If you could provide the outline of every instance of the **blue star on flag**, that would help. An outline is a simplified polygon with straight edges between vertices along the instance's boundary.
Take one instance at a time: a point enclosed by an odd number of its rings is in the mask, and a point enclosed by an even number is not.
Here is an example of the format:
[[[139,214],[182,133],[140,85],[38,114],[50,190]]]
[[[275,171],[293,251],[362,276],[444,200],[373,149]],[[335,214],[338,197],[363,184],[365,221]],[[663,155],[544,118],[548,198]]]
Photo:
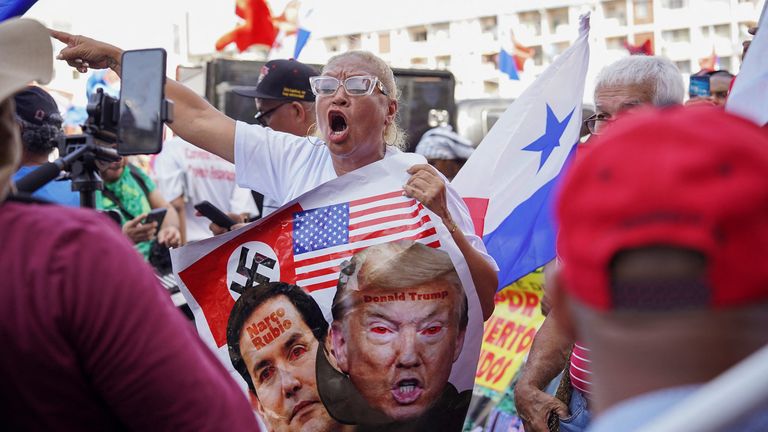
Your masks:
[[[521,150],[530,151],[541,152],[541,156],[539,168],[537,171],[541,169],[551,154],[555,147],[560,146],[560,140],[575,110],[575,107],[562,121],[558,120],[551,107],[547,103],[547,116],[545,133],[540,137],[530,144]]]

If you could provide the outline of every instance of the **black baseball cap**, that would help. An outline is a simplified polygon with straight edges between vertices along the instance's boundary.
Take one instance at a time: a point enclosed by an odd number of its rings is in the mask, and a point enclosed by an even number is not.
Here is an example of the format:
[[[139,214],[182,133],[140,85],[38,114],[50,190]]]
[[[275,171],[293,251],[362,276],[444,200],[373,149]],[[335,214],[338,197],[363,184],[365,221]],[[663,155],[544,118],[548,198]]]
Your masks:
[[[23,120],[31,124],[40,125],[53,122],[62,123],[62,118],[56,103],[49,93],[37,86],[29,86],[15,94],[14,98],[16,109],[16,114]]]
[[[247,97],[263,99],[282,100],[292,100],[314,102],[315,98],[310,86],[309,77],[320,75],[314,68],[292,59],[288,60],[282,59],[267,62],[261,69],[257,87],[233,90],[236,94]]]

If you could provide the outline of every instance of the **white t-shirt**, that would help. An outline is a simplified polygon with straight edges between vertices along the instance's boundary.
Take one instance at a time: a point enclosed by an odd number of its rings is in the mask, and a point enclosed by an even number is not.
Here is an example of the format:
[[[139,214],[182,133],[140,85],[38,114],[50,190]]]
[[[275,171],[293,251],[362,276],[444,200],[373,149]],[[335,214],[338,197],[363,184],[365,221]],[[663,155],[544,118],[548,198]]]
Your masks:
[[[235,138],[235,171],[238,185],[255,190],[283,205],[322,184],[338,177],[333,167],[330,151],[321,139],[301,137],[238,121],[236,125]],[[464,233],[471,245],[480,252],[497,272],[498,267],[493,258],[488,254],[481,238],[474,234],[474,227],[468,210],[462,199],[441,174],[446,183],[448,207],[455,222]],[[388,145],[385,158],[402,152],[396,148]]]
[[[188,242],[199,240],[213,236],[209,227],[210,222],[207,218],[195,216],[194,205],[205,199],[223,211],[241,214],[246,213],[254,216],[259,214],[249,189],[239,188],[235,182],[235,169],[234,165],[213,154],[198,148],[177,136],[164,142],[162,151],[155,159],[154,170],[159,189],[166,200],[171,201],[183,195],[185,202],[186,234]]]

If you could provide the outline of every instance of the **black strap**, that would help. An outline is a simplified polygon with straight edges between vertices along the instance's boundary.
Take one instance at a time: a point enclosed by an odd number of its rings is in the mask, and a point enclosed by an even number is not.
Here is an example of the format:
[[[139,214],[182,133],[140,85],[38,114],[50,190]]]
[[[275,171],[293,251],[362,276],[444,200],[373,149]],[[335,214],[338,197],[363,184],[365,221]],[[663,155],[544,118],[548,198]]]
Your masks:
[[[8,195],[6,202],[15,202],[29,204],[52,204],[51,202],[35,197],[30,194],[23,192],[16,192]]]
[[[146,183],[142,177],[139,172],[139,168],[128,162],[127,167],[129,172],[139,185],[143,192],[149,201],[150,192]]]
[[[130,213],[123,204],[113,192],[105,187],[102,191],[102,194],[108,198],[116,204],[125,217],[130,221],[136,217]]]
[[[148,186],[138,171],[140,169],[129,162],[126,166],[130,174],[139,185],[148,201],[150,193]],[[101,193],[114,202],[119,208],[125,217],[131,220],[136,217],[129,212],[123,204],[112,191],[105,187]]]

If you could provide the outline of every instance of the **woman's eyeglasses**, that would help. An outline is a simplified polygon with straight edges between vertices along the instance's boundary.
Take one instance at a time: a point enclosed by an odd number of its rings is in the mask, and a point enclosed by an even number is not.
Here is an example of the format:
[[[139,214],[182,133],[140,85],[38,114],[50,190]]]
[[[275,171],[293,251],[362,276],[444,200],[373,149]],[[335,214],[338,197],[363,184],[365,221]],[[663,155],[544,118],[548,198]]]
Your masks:
[[[316,96],[329,96],[335,94],[339,86],[343,86],[347,94],[351,96],[358,96],[371,95],[375,88],[379,88],[382,94],[386,95],[388,94],[384,86],[378,78],[374,76],[353,76],[346,79],[342,82],[335,77],[325,76],[315,76],[310,78],[311,89]]]

